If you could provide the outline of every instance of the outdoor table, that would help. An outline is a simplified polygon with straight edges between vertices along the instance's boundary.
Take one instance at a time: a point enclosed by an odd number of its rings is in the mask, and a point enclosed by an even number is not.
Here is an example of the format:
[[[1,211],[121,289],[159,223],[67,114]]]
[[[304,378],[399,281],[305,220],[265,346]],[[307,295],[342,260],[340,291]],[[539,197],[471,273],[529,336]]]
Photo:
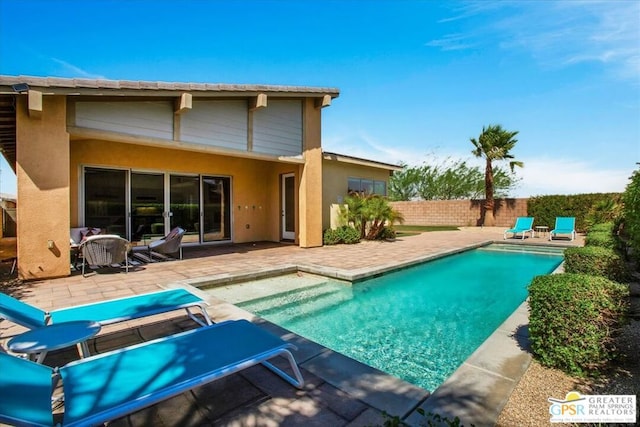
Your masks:
[[[8,347],[12,352],[28,354],[31,359],[37,353],[36,363],[42,363],[48,351],[60,349],[74,345],[78,346],[79,355],[83,358],[89,356],[89,351],[86,341],[94,336],[100,331],[101,327],[99,323],[92,321],[72,321],[58,323],[30,330],[11,339],[8,343]]]
[[[77,265],[79,260],[80,255],[79,244],[73,243],[71,243],[70,246],[71,261],[73,266],[75,270],[79,270],[78,269]]]
[[[547,226],[535,226],[535,230],[537,234],[543,233],[544,234],[548,233],[549,229],[549,227]]]

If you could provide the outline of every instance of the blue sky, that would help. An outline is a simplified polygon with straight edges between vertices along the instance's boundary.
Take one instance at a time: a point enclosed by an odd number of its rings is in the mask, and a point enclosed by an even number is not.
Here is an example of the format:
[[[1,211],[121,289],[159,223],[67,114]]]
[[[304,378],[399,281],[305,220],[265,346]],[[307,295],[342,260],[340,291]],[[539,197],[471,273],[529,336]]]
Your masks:
[[[339,88],[342,95],[323,111],[323,149],[391,163],[443,162],[446,158],[472,159],[470,138],[478,136],[483,126],[496,123],[520,133],[513,154],[526,165],[516,173],[523,179],[513,196],[614,191],[623,191],[640,155],[640,4],[637,0],[570,1],[312,1],[120,1],[0,0],[0,74],[163,81],[321,86]],[[0,192],[15,193],[15,178],[3,159]]]

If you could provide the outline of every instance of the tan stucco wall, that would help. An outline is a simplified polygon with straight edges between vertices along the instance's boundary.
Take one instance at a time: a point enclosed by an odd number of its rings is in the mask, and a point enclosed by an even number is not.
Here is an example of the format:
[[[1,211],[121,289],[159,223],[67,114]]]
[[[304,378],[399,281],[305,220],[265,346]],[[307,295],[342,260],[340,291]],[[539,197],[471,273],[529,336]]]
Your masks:
[[[313,99],[307,99],[303,107],[304,121],[304,132],[303,136],[305,164],[300,169],[300,184],[298,193],[300,197],[298,205],[299,209],[299,246],[304,247],[310,247],[323,246],[322,229],[322,198],[323,174],[322,169],[323,165],[321,143],[321,110],[314,107]]]
[[[20,205],[18,212],[18,252],[20,277],[30,279],[70,275],[69,227],[91,224],[81,224],[80,201],[82,166],[221,176],[232,177],[232,241],[237,243],[263,240],[276,241],[281,240],[281,179],[283,174],[294,173],[296,177],[296,242],[302,247],[322,246],[322,194],[323,164],[321,146],[321,109],[315,107],[313,98],[303,100],[303,154],[304,164],[245,158],[145,145],[138,145],[138,141],[115,142],[101,136],[81,137],[67,134],[67,104],[64,96],[45,96],[43,100],[43,111],[40,118],[29,117],[26,96],[18,96],[16,119],[17,123],[17,176]]]
[[[17,240],[18,274],[22,279],[34,279],[48,277],[56,277],[69,275],[70,256],[69,249],[69,139],[66,129],[66,97],[56,96],[44,96],[41,118],[33,118],[28,115],[26,96],[17,96],[16,121],[17,155],[16,170],[18,199],[20,203],[17,213]],[[48,248],[48,241],[52,241],[52,247]]]
[[[391,206],[402,214],[406,225],[442,225],[465,226],[479,226],[484,200],[430,200],[428,201],[404,201],[392,202]],[[527,216],[528,199],[495,199],[495,226],[508,228],[512,226],[518,216]]]
[[[210,154],[95,140],[71,141],[71,160],[70,164],[71,188],[71,225],[79,225],[79,184],[82,165],[98,167],[112,167],[125,169],[192,174],[227,176],[232,177],[232,238],[235,243],[258,241],[280,241],[280,198],[279,194],[280,174],[297,170],[298,164],[288,164]]]
[[[348,191],[348,177],[368,179],[387,182],[388,186],[389,174],[388,170],[332,160],[324,159],[323,164],[322,215],[322,229],[330,228],[330,211],[331,205],[339,202],[338,198],[346,196]]]

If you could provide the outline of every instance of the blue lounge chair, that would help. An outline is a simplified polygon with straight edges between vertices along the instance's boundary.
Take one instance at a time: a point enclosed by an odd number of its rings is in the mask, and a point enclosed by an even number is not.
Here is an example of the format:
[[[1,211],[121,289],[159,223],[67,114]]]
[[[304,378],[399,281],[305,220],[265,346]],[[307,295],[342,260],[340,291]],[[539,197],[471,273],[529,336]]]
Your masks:
[[[549,240],[551,241],[554,235],[561,234],[570,234],[572,242],[575,238],[576,233],[575,228],[575,217],[557,217],[554,229],[550,231],[549,236]]]
[[[507,237],[507,233],[513,233],[513,237],[516,238],[518,233],[522,233],[522,240],[524,240],[526,234],[528,231],[532,237],[534,234],[533,225],[534,217],[517,217],[515,225],[512,229],[505,230],[504,235],[504,239],[508,238]]]
[[[23,359],[0,353],[0,421],[21,425],[53,425],[51,405],[54,382],[52,376],[61,379],[64,398],[63,426],[84,426],[100,424],[121,417],[157,403],[188,390],[258,364],[262,364],[299,389],[304,386],[304,380],[290,350],[295,346],[245,320],[225,322],[192,330],[76,361],[55,370]],[[268,360],[281,355],[288,360],[294,377],[275,367]]]
[[[167,290],[151,293],[65,308],[48,312],[23,302],[3,293],[0,293],[0,318],[4,318],[27,328],[32,329],[44,326],[49,324],[79,320],[91,320],[106,325],[169,312],[181,309],[185,309],[189,317],[202,326],[213,324],[206,310],[207,302],[183,288]],[[199,308],[204,318],[204,322],[194,315],[190,310],[195,307]]]

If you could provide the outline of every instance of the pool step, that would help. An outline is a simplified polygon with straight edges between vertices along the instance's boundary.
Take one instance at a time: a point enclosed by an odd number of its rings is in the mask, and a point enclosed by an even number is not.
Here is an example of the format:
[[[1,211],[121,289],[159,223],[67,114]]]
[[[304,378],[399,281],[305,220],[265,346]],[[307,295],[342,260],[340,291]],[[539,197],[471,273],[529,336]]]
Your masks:
[[[531,245],[527,246],[523,245],[501,244],[494,244],[478,248],[478,250],[485,251],[499,252],[516,253],[523,253],[545,255],[554,255],[563,256],[564,248],[539,246],[535,246]]]
[[[314,312],[322,310],[329,306],[335,305],[352,298],[352,295],[348,286],[337,285],[333,284],[329,285],[325,283],[304,288],[303,290],[297,290],[285,292],[262,298],[238,304],[241,308],[266,318],[271,314],[276,313],[289,317],[294,316],[300,311],[300,307],[304,304],[306,314],[311,306]]]

